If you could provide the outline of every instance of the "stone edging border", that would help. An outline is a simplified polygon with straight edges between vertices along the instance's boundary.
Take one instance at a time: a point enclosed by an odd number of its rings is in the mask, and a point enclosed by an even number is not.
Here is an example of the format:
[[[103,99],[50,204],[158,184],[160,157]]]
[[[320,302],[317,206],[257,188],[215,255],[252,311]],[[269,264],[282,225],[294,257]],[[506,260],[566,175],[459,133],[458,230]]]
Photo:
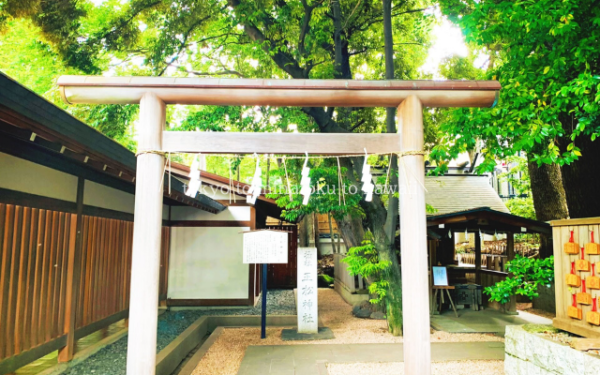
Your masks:
[[[196,367],[198,363],[221,334],[225,327],[258,327],[261,323],[261,317],[252,315],[238,315],[234,316],[203,316],[196,321],[166,347],[157,354],[157,362],[156,375],[170,375],[191,351],[206,337],[207,333],[212,332],[210,336],[182,369],[180,370],[179,375],[190,375]],[[297,326],[297,315],[273,315],[267,317],[267,326],[272,327],[293,327]]]
[[[192,373],[198,363],[221,334],[225,327],[256,327],[261,325],[261,317],[252,315],[235,315],[231,316],[202,316],[194,322],[168,345],[157,354],[156,375],[170,375],[193,349],[211,332],[210,336],[188,362],[180,371],[179,375],[188,375]],[[125,336],[129,332],[127,327],[118,332],[101,340],[80,352],[76,353],[72,361],[65,363],[60,363],[42,372],[37,375],[60,375],[72,367],[79,364],[103,348],[115,342]],[[273,315],[267,317],[267,325],[271,327],[295,327],[297,323],[297,315]]]

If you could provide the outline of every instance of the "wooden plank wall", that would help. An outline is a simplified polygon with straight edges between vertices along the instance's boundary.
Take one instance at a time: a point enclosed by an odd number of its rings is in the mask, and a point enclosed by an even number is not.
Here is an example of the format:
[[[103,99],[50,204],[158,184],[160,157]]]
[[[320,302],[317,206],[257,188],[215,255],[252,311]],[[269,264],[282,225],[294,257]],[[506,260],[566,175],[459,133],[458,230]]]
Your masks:
[[[600,326],[596,326],[586,322],[586,313],[592,310],[592,305],[576,304],[582,309],[583,320],[578,320],[567,316],[567,308],[572,305],[572,293],[582,292],[582,287],[577,288],[566,285],[566,277],[571,271],[571,262],[575,262],[582,255],[569,255],[564,252],[564,244],[569,242],[571,230],[573,232],[574,240],[581,248],[591,241],[591,231],[594,230],[594,242],[599,243],[600,227],[600,218],[590,218],[586,219],[576,219],[555,221],[551,223],[553,227],[553,238],[555,269],[556,317],[553,322],[554,327],[582,336],[600,338]],[[587,255],[583,255],[591,264],[595,264],[596,277],[600,275],[600,255]],[[588,288],[586,292],[591,294],[593,298],[600,302],[600,290],[592,290]],[[592,272],[576,272],[583,281]]]
[[[318,226],[319,234],[325,234],[329,235],[330,234],[329,223],[329,219],[327,214],[317,214],[318,222]],[[331,221],[333,234],[339,234],[338,229],[337,222],[332,217]]]
[[[2,242],[0,272],[0,359],[13,356],[64,335],[64,322],[67,264],[70,235],[70,221],[75,219],[76,215],[60,212],[0,203],[0,238]]]
[[[127,221],[94,217],[83,215],[82,240],[84,250],[82,253],[80,267],[81,272],[78,295],[78,300],[76,316],[76,329],[85,326],[128,308],[129,296],[129,273],[131,262],[131,251],[133,234],[133,223]]]
[[[73,230],[77,227],[70,224],[78,218],[75,214],[0,203],[0,361],[59,338],[66,334],[65,319],[69,251],[75,251]],[[82,252],[79,265],[75,265],[74,270],[80,269],[79,287],[76,293],[76,328],[83,328],[110,316],[128,309],[133,229],[133,222],[84,215],[82,226]],[[161,262],[160,294],[166,295],[170,227],[163,227]]]

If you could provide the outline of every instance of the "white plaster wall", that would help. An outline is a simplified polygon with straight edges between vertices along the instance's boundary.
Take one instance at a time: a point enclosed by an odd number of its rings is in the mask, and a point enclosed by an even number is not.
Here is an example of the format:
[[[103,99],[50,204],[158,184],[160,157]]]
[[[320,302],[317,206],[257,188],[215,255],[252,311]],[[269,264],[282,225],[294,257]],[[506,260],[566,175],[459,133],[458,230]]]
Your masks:
[[[214,214],[188,206],[173,206],[171,209],[171,220],[176,221],[207,221],[205,220],[214,221],[251,221],[251,207],[247,206],[231,206],[218,214]]]
[[[320,256],[321,255],[329,255],[334,253],[332,244],[331,239],[327,238],[320,238],[319,241],[319,247],[318,247]],[[340,245],[341,249],[340,253],[344,254],[347,253],[347,250],[343,241],[344,240],[340,240]],[[336,245],[337,247],[337,243],[336,241]]]
[[[168,298],[175,299],[239,299],[248,298],[248,290],[249,266],[243,263],[243,236],[240,232],[251,229],[240,227],[233,228],[197,227],[172,227],[171,232],[171,242],[169,267]]]
[[[200,189],[199,188],[199,193],[207,196],[213,199],[218,200],[227,200],[227,202],[230,198],[233,202],[233,196],[228,193],[229,190],[227,186],[221,187],[216,187],[212,185],[208,185],[203,183]],[[245,202],[245,197],[235,196],[235,202]]]
[[[72,202],[76,202],[77,188],[77,177],[66,173],[62,172],[22,159],[4,153],[0,153],[0,187],[21,192],[48,197]]]
[[[87,180],[85,181],[84,198],[84,205],[92,206],[134,214],[135,199],[134,195]]]

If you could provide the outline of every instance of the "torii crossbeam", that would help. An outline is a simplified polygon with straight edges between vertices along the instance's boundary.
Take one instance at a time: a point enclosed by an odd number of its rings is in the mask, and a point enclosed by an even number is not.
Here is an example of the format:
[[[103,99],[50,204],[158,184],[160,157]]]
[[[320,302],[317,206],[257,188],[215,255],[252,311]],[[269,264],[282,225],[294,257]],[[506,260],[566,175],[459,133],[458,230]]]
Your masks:
[[[425,205],[422,107],[492,107],[496,103],[501,86],[497,81],[392,81],[214,79],[147,77],[103,77],[63,76],[58,81],[64,101],[73,104],[140,104],[139,151],[136,174],[136,189],[127,369],[128,375],[155,374],[159,269],[162,211],[163,152],[218,153],[244,154],[252,153],[350,155],[362,155],[365,148],[376,153],[400,153],[405,158],[400,165],[399,184],[408,194],[400,194],[400,219],[402,260],[405,374],[431,374],[430,327]],[[398,107],[398,134],[307,134],[165,132],[165,107],[169,104],[292,106],[315,107]]]

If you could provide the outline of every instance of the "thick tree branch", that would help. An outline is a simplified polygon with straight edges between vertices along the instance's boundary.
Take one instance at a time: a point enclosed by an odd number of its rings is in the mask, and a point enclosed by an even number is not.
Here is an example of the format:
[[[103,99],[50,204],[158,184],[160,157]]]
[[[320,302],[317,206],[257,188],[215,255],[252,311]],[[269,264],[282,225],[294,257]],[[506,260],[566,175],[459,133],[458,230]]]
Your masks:
[[[122,29],[128,25],[141,13],[145,10],[152,8],[160,4],[163,0],[158,0],[147,4],[136,9],[130,14],[128,18],[121,20],[117,26],[113,26],[111,30],[104,33],[103,35],[95,36],[94,40],[101,40],[106,39],[118,32]]]
[[[350,21],[356,12],[359,7],[359,6],[363,5],[363,1],[362,0],[358,0],[357,4],[356,5],[349,16],[347,17],[343,27],[345,30],[347,26]]]
[[[312,6],[308,5],[306,0],[300,0],[304,8],[304,14],[302,22],[302,25],[299,38],[298,49],[301,56],[306,56],[305,42],[306,36],[310,29],[310,22],[312,17],[312,13],[314,9],[314,5]]]
[[[183,37],[179,46],[176,53],[170,61],[166,63],[165,67],[161,71],[158,76],[162,76],[165,72],[169,65],[175,62],[179,59],[181,54],[186,47],[189,37],[193,31],[205,21],[211,17],[207,16],[193,23],[183,35]]]
[[[364,21],[365,22],[357,23],[352,27],[350,27],[348,33],[351,34],[355,32],[362,32],[367,30],[368,28],[377,23],[383,22],[383,14],[379,12],[379,14]],[[403,11],[397,12],[392,14],[392,18],[402,15],[421,12],[428,10],[430,8],[422,8],[418,9],[414,9]]]
[[[272,59],[278,66],[292,77],[298,79],[307,78],[305,72],[291,54],[285,50],[277,47],[273,40],[267,38],[260,29],[250,22],[240,22],[244,27],[245,32],[253,41],[261,43],[265,52],[269,53]],[[228,4],[234,9],[238,9],[241,4],[239,0],[228,0]]]
[[[247,78],[243,74],[239,72],[234,70],[226,69],[222,71],[214,72],[200,72],[192,70],[189,70],[184,67],[183,66],[171,63],[167,63],[168,66],[172,66],[183,70],[187,73],[192,74],[198,76],[214,76],[231,75],[235,75],[241,78]]]
[[[380,49],[386,47],[384,46],[368,47],[368,46],[358,51],[355,51],[349,52],[349,55],[352,56],[364,53],[369,51],[370,50],[375,50]],[[401,45],[413,45],[424,46],[424,44],[416,42],[403,42],[401,43],[397,43],[393,44],[394,46]]]
[[[349,129],[350,132],[352,132],[357,128],[364,124],[366,121],[365,119],[361,119],[361,120],[356,123],[358,124],[356,124]]]

